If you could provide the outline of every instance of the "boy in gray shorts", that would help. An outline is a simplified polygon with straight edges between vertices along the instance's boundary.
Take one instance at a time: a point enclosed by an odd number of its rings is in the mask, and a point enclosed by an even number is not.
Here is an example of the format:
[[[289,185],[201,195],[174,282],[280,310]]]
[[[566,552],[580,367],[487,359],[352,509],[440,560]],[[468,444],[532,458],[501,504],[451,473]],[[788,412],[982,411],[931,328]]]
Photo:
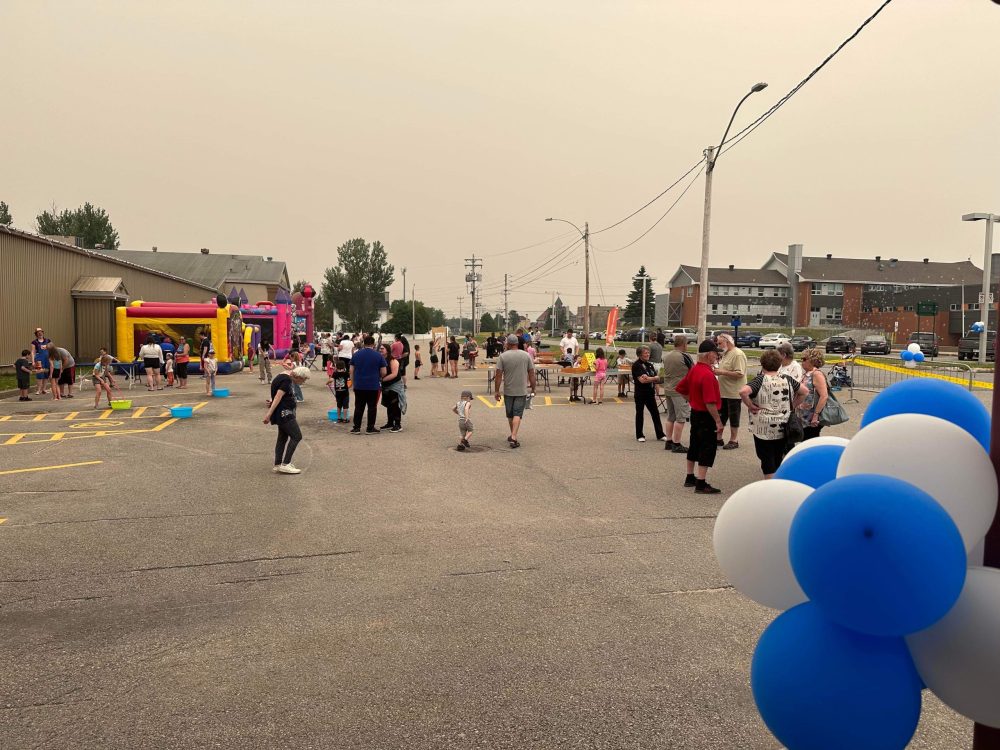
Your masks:
[[[472,391],[465,390],[461,392],[461,397],[452,410],[459,417],[458,424],[460,432],[460,441],[456,448],[459,452],[471,447],[468,438],[473,433],[473,424],[471,420],[471,409],[473,397]]]

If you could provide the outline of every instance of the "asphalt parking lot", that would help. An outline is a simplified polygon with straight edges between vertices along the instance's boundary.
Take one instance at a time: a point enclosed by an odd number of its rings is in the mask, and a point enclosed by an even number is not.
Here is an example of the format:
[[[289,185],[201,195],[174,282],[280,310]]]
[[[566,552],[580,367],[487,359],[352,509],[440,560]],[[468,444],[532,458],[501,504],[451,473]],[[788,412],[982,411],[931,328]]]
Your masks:
[[[749,660],[758,635],[775,614],[733,592],[716,565],[710,544],[714,517],[730,492],[760,476],[750,437],[744,431],[741,450],[724,452],[710,479],[726,493],[708,498],[683,489],[683,458],[633,440],[631,403],[570,404],[560,387],[527,413],[518,450],[507,448],[503,410],[489,407],[484,371],[411,383],[403,433],[353,437],[325,418],[333,400],[318,377],[309,382],[299,417],[305,438],[294,461],[304,473],[293,477],[270,473],[275,430],[262,424],[264,389],[249,373],[222,378],[232,398],[207,399],[194,387],[186,393],[133,391],[134,408],[127,416],[90,411],[92,390],[67,403],[0,401],[0,614],[4,643],[2,747],[14,748],[777,748],[755,712],[748,684]],[[914,749],[970,747],[971,725],[929,697]],[[473,453],[456,453],[457,428],[450,408],[464,386],[475,391]],[[828,432],[850,436],[870,395],[859,393],[850,422]],[[191,420],[172,421],[163,406],[182,403],[198,406]]]

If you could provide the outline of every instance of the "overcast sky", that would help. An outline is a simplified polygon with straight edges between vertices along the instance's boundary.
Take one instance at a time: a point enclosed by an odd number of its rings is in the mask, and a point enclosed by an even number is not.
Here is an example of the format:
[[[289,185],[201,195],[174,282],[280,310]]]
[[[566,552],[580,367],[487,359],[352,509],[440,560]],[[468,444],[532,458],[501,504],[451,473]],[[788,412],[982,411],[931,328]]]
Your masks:
[[[17,228],[34,230],[34,215],[53,204],[73,208],[88,200],[108,210],[126,248],[255,253],[285,259],[291,276],[319,282],[339,243],[356,236],[384,242],[398,274],[392,297],[401,296],[403,265],[418,298],[455,314],[464,288],[463,258],[483,255],[487,309],[502,309],[503,274],[511,274],[511,307],[537,315],[556,289],[571,306],[584,303],[582,249],[526,275],[572,241],[573,228],[543,220],[556,215],[598,231],[639,207],[680,176],[719,140],[735,104],[756,80],[771,84],[746,102],[733,129],[750,122],[796,84],[875,10],[881,0],[680,0],[336,1],[68,2],[5,0],[0,4],[1,138],[0,199],[10,204]],[[896,0],[775,115],[720,160],[715,173],[712,265],[760,266],[769,253],[802,242],[808,255],[982,260],[983,226],[959,221],[966,211],[1000,212],[1000,71],[995,52],[1000,33],[1000,7],[986,0]],[[659,292],[680,263],[699,264],[704,183],[700,177],[668,216],[639,242],[617,253],[660,218],[688,180],[630,221],[595,236],[592,302],[621,303],[640,264],[648,266]]]

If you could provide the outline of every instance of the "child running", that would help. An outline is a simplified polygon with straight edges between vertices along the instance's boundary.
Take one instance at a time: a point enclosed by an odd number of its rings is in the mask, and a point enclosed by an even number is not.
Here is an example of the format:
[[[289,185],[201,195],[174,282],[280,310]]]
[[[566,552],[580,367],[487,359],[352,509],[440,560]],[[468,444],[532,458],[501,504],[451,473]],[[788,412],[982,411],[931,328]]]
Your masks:
[[[462,452],[471,447],[468,438],[473,432],[473,424],[471,420],[471,411],[473,395],[470,390],[465,390],[461,392],[461,397],[452,410],[459,417],[458,422],[460,433],[460,442],[455,449]]]
[[[33,363],[30,357],[31,353],[29,349],[22,350],[20,358],[15,361],[15,368],[17,385],[19,392],[19,402],[33,401],[28,395],[30,387],[30,377],[34,372]]]
[[[112,363],[110,355],[104,353],[95,363],[92,375],[92,380],[95,390],[95,397],[94,410],[99,407],[102,392],[107,394],[109,408],[113,397],[112,392],[110,369]]]
[[[603,404],[604,387],[607,376],[608,363],[604,351],[602,347],[597,347],[594,361],[595,373],[593,380],[593,386],[592,403]]]
[[[419,345],[414,345],[414,379],[419,381],[419,373],[422,366],[422,359]]]

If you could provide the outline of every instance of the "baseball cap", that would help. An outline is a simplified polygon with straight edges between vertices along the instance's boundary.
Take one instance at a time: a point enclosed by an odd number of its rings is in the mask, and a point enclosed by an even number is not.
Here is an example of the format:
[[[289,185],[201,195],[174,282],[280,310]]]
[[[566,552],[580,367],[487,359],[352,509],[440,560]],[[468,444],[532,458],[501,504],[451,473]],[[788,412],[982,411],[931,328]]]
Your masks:
[[[720,351],[714,341],[710,339],[706,339],[700,343],[698,350],[698,354],[712,352],[719,353]]]

